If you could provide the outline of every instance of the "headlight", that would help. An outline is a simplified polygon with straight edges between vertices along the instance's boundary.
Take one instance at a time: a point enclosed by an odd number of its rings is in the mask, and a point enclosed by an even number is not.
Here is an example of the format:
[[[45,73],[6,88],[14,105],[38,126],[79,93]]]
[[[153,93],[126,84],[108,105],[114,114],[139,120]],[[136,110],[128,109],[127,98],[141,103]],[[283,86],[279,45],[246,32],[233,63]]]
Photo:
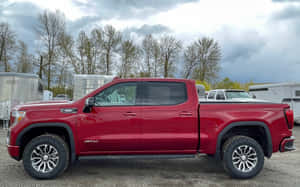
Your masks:
[[[13,111],[12,113],[13,121],[11,127],[15,126],[17,123],[18,123],[25,117],[26,113],[25,111]]]

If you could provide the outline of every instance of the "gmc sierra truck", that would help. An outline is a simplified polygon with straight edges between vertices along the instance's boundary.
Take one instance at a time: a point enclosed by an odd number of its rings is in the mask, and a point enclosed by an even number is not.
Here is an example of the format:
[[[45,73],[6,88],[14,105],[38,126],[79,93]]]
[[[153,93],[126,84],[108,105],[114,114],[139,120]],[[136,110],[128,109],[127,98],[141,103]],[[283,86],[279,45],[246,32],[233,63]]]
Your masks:
[[[293,113],[288,104],[278,104],[257,102],[221,101],[198,101],[198,97],[195,82],[191,80],[177,79],[116,79],[75,102],[61,102],[36,103],[21,105],[14,108],[11,115],[11,126],[8,132],[7,139],[8,151],[12,158],[23,161],[23,166],[30,176],[41,179],[55,178],[64,172],[70,164],[74,163],[77,159],[93,157],[104,158],[193,158],[201,154],[213,155],[216,160],[222,162],[226,172],[232,177],[244,179],[254,177],[262,170],[265,157],[270,158],[274,152],[284,152],[294,150],[294,139],[292,135],[293,123]]]

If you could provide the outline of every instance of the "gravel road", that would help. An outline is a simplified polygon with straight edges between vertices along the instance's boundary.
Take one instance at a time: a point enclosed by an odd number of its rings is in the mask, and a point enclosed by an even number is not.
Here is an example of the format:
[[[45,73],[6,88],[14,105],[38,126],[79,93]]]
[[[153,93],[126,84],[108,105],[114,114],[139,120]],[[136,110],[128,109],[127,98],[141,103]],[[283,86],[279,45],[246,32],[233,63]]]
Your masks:
[[[256,186],[267,187],[282,186],[286,187],[291,186],[300,186],[300,126],[296,126],[294,130],[294,136],[297,138],[296,145],[299,149],[295,151],[287,153],[274,153],[271,159],[266,159],[263,171],[256,177],[250,180],[238,180],[232,179],[226,175],[220,164],[216,163],[214,159],[205,156],[197,159],[149,160],[81,160],[75,165],[71,167],[61,176],[54,180],[37,180],[33,179],[26,174],[23,168],[22,162],[18,162],[10,158],[7,152],[5,144],[5,138],[6,134],[4,130],[0,130],[0,186],[35,186],[39,187],[44,186],[82,186],[86,187],[93,186],[113,186],[117,187],[136,186],[201,186],[217,187],[219,186],[234,187],[249,187]]]

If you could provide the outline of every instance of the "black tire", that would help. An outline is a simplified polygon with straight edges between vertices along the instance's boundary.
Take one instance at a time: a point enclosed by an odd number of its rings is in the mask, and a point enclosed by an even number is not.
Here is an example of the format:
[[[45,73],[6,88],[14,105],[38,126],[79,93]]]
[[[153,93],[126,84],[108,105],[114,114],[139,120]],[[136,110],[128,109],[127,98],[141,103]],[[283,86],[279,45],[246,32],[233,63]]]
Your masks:
[[[262,169],[264,165],[264,153],[259,143],[253,139],[249,137],[245,136],[234,136],[226,141],[223,146],[223,166],[225,170],[231,177],[241,179],[247,179],[255,177]],[[246,158],[243,156],[237,156],[239,152],[240,155],[247,155]],[[241,149],[245,154],[241,154]],[[234,151],[238,151],[235,154]],[[252,151],[248,154],[247,154],[249,151]],[[246,165],[245,161],[247,163],[247,167]],[[248,163],[251,162],[251,165]],[[248,146],[248,148],[244,146]]]
[[[69,149],[66,142],[60,137],[56,135],[50,134],[45,134],[47,135],[42,135],[35,138],[30,141],[26,146],[23,153],[23,165],[25,170],[31,177],[39,179],[51,179],[55,178],[64,172],[67,168],[69,164]],[[52,165],[52,171],[50,168],[48,172],[38,171],[33,166],[33,161],[31,161],[31,157],[35,150],[35,152],[38,150],[39,146],[45,146],[43,145],[48,145],[48,151],[51,145],[53,150],[57,151],[55,155],[55,156],[59,158],[56,162],[56,166]],[[42,155],[40,159],[42,163]],[[45,166],[43,165],[46,169],[46,163]]]

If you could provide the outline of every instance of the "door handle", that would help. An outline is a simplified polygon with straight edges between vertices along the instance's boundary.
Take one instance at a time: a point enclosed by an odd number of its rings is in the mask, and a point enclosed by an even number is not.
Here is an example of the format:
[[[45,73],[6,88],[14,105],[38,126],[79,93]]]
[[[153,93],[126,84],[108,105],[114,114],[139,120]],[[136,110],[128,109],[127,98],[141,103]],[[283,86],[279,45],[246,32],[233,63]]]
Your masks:
[[[192,116],[192,112],[184,111],[183,111],[178,115],[183,116]]]
[[[126,116],[136,116],[136,113],[132,112],[127,112],[122,115]]]

